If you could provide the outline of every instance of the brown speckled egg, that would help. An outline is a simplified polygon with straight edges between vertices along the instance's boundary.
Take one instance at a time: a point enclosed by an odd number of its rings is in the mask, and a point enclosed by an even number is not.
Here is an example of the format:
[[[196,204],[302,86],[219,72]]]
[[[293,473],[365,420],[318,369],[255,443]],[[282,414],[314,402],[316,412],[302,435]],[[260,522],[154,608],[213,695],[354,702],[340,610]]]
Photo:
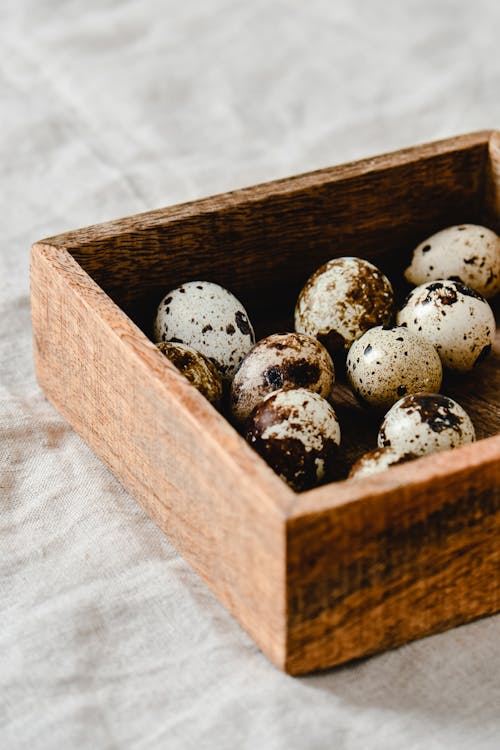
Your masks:
[[[346,362],[348,380],[354,392],[361,402],[373,408],[386,410],[404,395],[424,391],[436,392],[440,390],[442,379],[442,367],[440,358],[435,348],[404,327],[396,326],[389,328],[378,326],[366,332],[351,345]]]
[[[353,465],[349,474],[349,478],[360,478],[383,472],[391,466],[401,464],[419,457],[413,453],[406,453],[401,455],[390,447],[382,447],[370,451],[365,454]]]
[[[212,404],[218,408],[222,398],[222,379],[217,369],[209,359],[199,352],[183,344],[168,342],[161,342],[156,346],[172,363]]]
[[[385,416],[379,431],[378,440],[379,447],[389,447],[401,455],[410,453],[420,456],[449,449],[475,440],[475,431],[470,418],[463,408],[454,400],[440,394],[421,393],[406,396],[392,406]]]
[[[444,366],[452,370],[469,371],[490,353],[494,340],[496,329],[495,319],[491,307],[480,294],[460,282],[449,280],[437,280],[417,287],[411,292],[402,308],[397,314],[397,324],[404,326],[436,348]]]
[[[405,272],[406,280],[415,285],[420,285],[429,281],[446,278],[460,281],[478,292],[486,298],[492,298],[500,289],[500,238],[491,230],[483,226],[471,224],[465,224],[444,229],[429,237],[418,245],[413,252],[412,262]]]
[[[209,359],[199,352],[184,344],[176,344],[169,341],[163,341],[155,345],[189,381],[196,388],[218,409],[222,400],[222,379],[219,372]]]
[[[259,403],[250,416],[246,432],[246,438],[250,444],[285,481],[296,491],[305,490],[333,477],[335,470],[336,450],[340,442],[340,428],[335,412],[328,402],[318,394],[305,388],[273,391]]]
[[[254,333],[246,312],[240,302],[227,290],[215,283],[204,281],[191,281],[169,292],[162,300],[158,308],[154,328],[154,342],[167,341],[185,344],[202,353],[214,363],[225,380],[230,380],[240,362],[255,342]]]
[[[243,423],[258,403],[269,393],[282,388],[293,388],[302,387],[318,393],[325,398],[329,396],[334,380],[334,367],[330,355],[320,342],[304,334],[292,333],[271,335],[259,341],[246,356],[240,365],[233,379],[231,389],[231,410],[235,421],[239,424]]]
[[[391,320],[393,304],[393,292],[391,284],[381,271],[368,261],[353,257],[344,257],[331,260],[317,270],[309,279],[299,295],[295,310],[295,330],[319,339],[333,356],[336,352],[345,352],[354,340],[358,338],[367,330],[375,326],[388,324]]]

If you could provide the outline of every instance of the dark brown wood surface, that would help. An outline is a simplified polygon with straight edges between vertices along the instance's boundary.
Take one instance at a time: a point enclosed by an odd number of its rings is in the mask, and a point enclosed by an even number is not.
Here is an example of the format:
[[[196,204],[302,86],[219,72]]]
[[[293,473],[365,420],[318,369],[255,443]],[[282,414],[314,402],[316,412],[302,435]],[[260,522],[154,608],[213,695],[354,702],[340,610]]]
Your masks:
[[[292,311],[296,296],[310,273],[331,257],[354,254],[374,261],[392,276],[399,274],[414,243],[437,229],[455,223],[478,220],[484,212],[484,189],[488,153],[486,133],[478,133],[449,140],[241,190],[72,232],[47,240],[49,244],[67,249],[90,275],[147,334],[155,308],[164,293],[196,273],[200,277],[222,283],[239,296],[253,317],[265,328]]]
[[[286,487],[232,428],[156,349],[147,336],[156,304],[169,287],[196,277],[222,282],[242,298],[260,335],[289,328],[296,294],[312,270],[331,257],[352,254],[374,260],[389,274],[401,297],[406,291],[400,276],[413,246],[432,231],[456,222],[483,221],[496,228],[500,222],[500,149],[498,133],[477,133],[67,233],[36,244],[32,254],[32,307],[35,361],[38,379],[48,397],[139,501],[272,660],[294,674],[322,668],[464,622],[500,608],[499,492],[500,466],[499,348],[473,375],[447,378],[444,388],[469,410],[481,439],[478,443],[394,468],[376,477],[338,482],[298,495]],[[334,401],[343,429],[342,457],[346,467],[374,444],[379,421],[357,405],[348,388],[339,381]]]

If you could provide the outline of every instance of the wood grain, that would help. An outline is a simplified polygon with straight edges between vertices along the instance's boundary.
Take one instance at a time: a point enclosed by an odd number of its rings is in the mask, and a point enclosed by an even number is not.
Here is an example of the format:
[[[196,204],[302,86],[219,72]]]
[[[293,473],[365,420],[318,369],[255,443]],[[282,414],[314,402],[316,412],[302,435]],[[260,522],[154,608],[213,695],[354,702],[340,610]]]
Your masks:
[[[500,131],[493,131],[489,137],[489,156],[487,165],[485,199],[485,210],[484,210],[486,222],[500,234]]]
[[[49,399],[130,491],[214,591],[229,610],[233,612],[272,660],[284,664],[284,519],[292,494],[219,414],[93,282],[68,253],[40,243],[33,247],[31,273],[35,363],[38,380]]]
[[[411,639],[440,631],[500,609],[500,436],[483,441],[480,451],[477,445],[469,445],[450,453],[431,456],[371,478],[343,482],[299,496],[287,522],[287,591],[288,655],[286,670],[294,674],[308,672],[404,643]]]
[[[192,276],[194,259],[198,276],[231,287],[257,321],[269,322],[292,310],[298,292],[311,272],[331,257],[355,254],[374,261],[392,276],[398,274],[416,240],[452,223],[478,220],[482,212],[488,134],[478,133],[245,189],[80,230],[47,240],[49,244],[67,249],[100,286],[148,335],[155,307],[166,291]]]
[[[494,227],[500,224],[500,136],[488,131],[451,139],[67,233],[33,245],[31,289],[35,363],[39,382],[50,400],[114,472],[272,660],[290,673],[302,673],[384,649],[500,609],[499,479],[500,464],[499,337],[494,355],[473,376],[447,377],[444,388],[469,410],[482,441],[400,466],[370,479],[341,481],[298,495],[286,487],[231,427],[156,349],[147,337],[157,300],[170,287],[195,277],[221,282],[239,295],[256,323],[258,335],[290,328],[295,295],[312,270],[331,257],[353,253],[373,260],[389,273],[401,297],[406,287],[397,281],[413,247],[429,233],[455,222],[483,221]],[[334,402],[343,428],[343,460],[346,467],[374,444],[379,422],[356,403],[346,385],[339,382]]]

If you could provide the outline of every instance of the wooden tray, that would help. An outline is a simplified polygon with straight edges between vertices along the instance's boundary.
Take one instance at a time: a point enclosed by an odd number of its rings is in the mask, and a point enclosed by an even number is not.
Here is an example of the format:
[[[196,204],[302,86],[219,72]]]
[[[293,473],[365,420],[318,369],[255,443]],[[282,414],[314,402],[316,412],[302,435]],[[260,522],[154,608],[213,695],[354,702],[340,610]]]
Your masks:
[[[298,495],[282,482],[223,417],[160,354],[148,337],[155,308],[165,290],[194,277],[216,281],[232,290],[246,306],[260,336],[289,326],[296,294],[310,273],[332,256],[357,255],[375,261],[397,285],[414,245],[432,232],[454,223],[481,222],[500,229],[500,132],[475,133],[74,231],[36,243],[32,248],[31,289],[35,363],[39,382],[49,399],[136,498],[273,662],[293,675],[327,667],[463,623],[500,609],[500,522],[499,347],[474,375],[449,378],[443,389],[470,411],[478,432],[479,442],[393,468],[369,479],[340,481]],[[373,445],[377,425],[356,405],[346,388],[339,386],[336,406],[343,426],[344,458],[350,462]]]

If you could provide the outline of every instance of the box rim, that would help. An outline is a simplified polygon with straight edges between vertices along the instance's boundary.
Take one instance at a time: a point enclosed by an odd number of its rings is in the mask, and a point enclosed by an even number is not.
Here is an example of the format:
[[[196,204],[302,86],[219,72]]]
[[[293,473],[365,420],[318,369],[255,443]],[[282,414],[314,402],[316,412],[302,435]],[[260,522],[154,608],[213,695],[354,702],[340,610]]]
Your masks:
[[[350,503],[366,501],[374,502],[378,497],[400,490],[408,491],[434,479],[438,481],[461,473],[464,467],[479,466],[491,462],[497,464],[500,471],[500,434],[496,434],[471,443],[441,452],[428,455],[412,461],[412,476],[410,481],[402,481],[409,471],[406,464],[392,466],[376,475],[359,478],[352,478],[324,485],[299,494],[295,492],[295,501],[287,516],[287,520],[292,521],[308,515],[332,510]],[[328,498],[328,494],[336,494],[336,497]]]

